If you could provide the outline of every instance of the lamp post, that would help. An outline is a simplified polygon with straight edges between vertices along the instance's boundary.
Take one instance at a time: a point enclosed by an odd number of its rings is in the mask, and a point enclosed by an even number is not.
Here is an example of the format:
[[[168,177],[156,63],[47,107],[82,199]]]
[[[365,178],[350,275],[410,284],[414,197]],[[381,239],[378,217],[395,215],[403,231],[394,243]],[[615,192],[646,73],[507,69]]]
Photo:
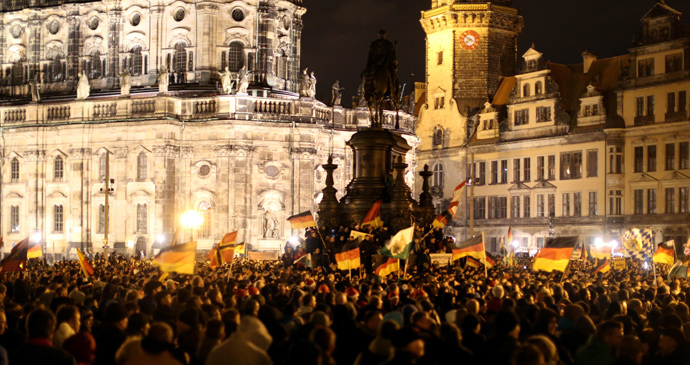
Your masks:
[[[200,228],[203,223],[203,217],[195,210],[189,210],[183,214],[181,218],[181,223],[184,228],[191,230],[190,241],[194,243],[194,231]]]

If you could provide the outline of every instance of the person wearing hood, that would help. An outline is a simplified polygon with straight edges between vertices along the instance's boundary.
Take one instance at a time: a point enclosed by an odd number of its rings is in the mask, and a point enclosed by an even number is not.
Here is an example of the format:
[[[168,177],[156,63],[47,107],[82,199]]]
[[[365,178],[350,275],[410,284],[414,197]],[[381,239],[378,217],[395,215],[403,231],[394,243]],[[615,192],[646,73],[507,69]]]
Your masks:
[[[246,315],[241,318],[239,326],[236,332],[232,334],[228,340],[215,347],[209,355],[206,361],[206,365],[225,365],[231,359],[233,364],[238,365],[272,365],[273,363],[267,352],[272,342],[272,338],[268,331],[261,321],[257,317],[250,315]]]

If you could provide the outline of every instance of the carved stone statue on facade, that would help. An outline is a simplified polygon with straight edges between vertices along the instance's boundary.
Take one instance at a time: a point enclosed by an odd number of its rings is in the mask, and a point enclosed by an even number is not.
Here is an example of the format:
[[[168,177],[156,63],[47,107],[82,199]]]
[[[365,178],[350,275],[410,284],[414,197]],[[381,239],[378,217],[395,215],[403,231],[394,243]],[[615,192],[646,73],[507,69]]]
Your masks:
[[[222,72],[218,72],[219,75],[221,79],[222,91],[223,94],[227,95],[231,94],[232,90],[232,85],[233,81],[228,67],[225,67],[225,70]]]
[[[237,93],[240,94],[247,94],[248,85],[249,85],[247,72],[245,67],[241,67],[243,68],[239,71],[238,89]]]
[[[332,96],[331,105],[334,106],[340,106],[341,104],[342,95],[342,91],[345,88],[341,88],[339,84],[339,80],[335,80],[337,81],[332,85]]]
[[[371,43],[368,55],[367,65],[362,74],[364,89],[364,96],[368,105],[372,121],[372,125],[380,126],[383,118],[383,110],[386,104],[387,97],[395,107],[395,111],[399,109],[399,89],[397,71],[398,64],[396,56],[396,45],[386,39],[387,34],[384,30],[380,30],[378,39]]]
[[[367,105],[366,98],[365,100],[364,93],[364,82],[361,82],[359,86],[357,92],[358,99],[357,106],[358,107],[366,107]]]
[[[79,74],[79,78],[77,88],[77,96],[76,100],[84,100],[88,98],[90,94],[90,86],[88,78],[84,70]]]
[[[159,71],[159,73],[157,77],[159,85],[159,93],[163,94],[168,92],[169,78],[169,73],[166,66],[164,64]]]
[[[124,68],[126,69],[120,74],[121,82],[121,97],[129,97],[130,95],[130,91],[132,83],[131,78],[131,74],[128,69]]]
[[[30,87],[32,99],[33,102],[39,102],[41,101],[40,92],[40,84],[36,78],[35,78],[30,81]]]
[[[310,78],[308,74],[308,68],[305,68],[302,73],[301,77],[300,78],[300,90],[299,95],[305,97],[309,97],[309,86]]]
[[[274,212],[270,210],[266,210],[264,213],[263,222],[263,238],[278,238],[278,222]]]
[[[309,78],[309,82],[308,85],[309,89],[308,96],[312,98],[314,98],[316,93],[316,86],[317,80],[315,76],[313,71],[312,71]]]

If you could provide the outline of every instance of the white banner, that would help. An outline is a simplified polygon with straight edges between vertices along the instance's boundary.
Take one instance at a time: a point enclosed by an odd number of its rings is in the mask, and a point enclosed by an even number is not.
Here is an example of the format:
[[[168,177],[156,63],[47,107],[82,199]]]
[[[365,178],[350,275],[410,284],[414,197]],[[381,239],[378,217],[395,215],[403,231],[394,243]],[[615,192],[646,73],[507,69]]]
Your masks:
[[[433,253],[435,254],[430,254],[430,260],[432,265],[438,263],[440,268],[441,267],[449,266],[452,259],[452,254],[448,253]]]

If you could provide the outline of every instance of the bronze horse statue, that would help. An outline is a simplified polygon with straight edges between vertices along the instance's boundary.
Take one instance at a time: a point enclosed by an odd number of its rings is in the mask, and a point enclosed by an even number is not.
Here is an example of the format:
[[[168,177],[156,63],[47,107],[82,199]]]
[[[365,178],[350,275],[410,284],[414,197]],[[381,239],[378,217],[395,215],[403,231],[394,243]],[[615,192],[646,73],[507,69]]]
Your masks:
[[[397,72],[396,47],[394,44],[386,39],[386,31],[379,31],[379,38],[370,45],[367,67],[362,74],[362,80],[364,95],[364,99],[366,100],[372,121],[372,127],[381,127],[383,122],[383,111],[389,99],[396,111],[399,109],[399,88]]]

